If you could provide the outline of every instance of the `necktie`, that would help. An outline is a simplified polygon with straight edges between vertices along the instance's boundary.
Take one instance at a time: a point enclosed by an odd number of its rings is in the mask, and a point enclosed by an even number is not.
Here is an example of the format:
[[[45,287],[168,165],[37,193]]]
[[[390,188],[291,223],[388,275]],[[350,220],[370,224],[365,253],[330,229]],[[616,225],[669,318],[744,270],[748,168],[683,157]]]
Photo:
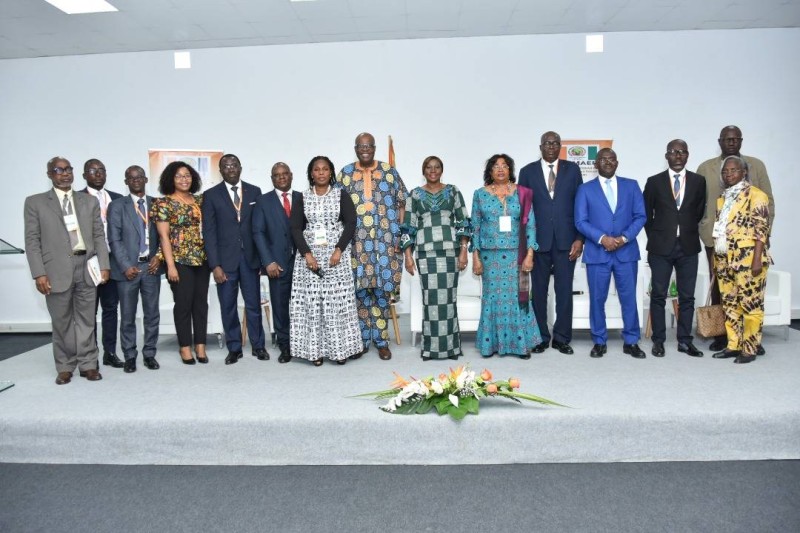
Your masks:
[[[239,196],[237,192],[238,186],[232,186],[231,188],[233,192],[233,201],[234,205],[238,207],[241,201]]]
[[[139,216],[137,216],[139,223],[140,234],[139,245],[139,253],[140,257],[148,256],[148,251],[146,241],[147,226],[143,218],[145,213],[145,200],[141,197],[138,202]]]
[[[72,210],[68,195],[65,195],[62,204],[62,211],[64,216],[72,215]],[[71,248],[75,249],[78,243],[78,239],[77,228],[72,230],[68,231],[70,242]]]
[[[680,209],[680,174],[674,174],[673,194],[676,202],[676,206]]]
[[[552,195],[553,193],[555,184],[556,176],[553,169],[554,165],[552,164],[547,165],[549,166],[550,170],[548,178],[548,192]]]
[[[610,179],[606,179],[605,184],[605,193],[612,212],[614,212],[616,208],[616,203],[613,189],[612,188]]]
[[[283,192],[282,194],[283,198],[283,207],[287,217],[290,217],[291,209],[288,198],[288,194],[287,192]]]

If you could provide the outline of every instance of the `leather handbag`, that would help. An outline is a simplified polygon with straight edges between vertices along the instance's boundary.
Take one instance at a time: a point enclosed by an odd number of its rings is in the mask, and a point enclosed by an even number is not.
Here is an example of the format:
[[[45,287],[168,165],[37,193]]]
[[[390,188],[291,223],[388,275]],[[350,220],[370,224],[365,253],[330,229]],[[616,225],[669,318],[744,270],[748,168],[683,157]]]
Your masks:
[[[705,338],[721,336],[726,334],[725,323],[725,317],[722,305],[711,305],[711,298],[712,290],[716,281],[715,275],[712,275],[705,306],[700,307],[696,309],[697,323],[697,334]]]

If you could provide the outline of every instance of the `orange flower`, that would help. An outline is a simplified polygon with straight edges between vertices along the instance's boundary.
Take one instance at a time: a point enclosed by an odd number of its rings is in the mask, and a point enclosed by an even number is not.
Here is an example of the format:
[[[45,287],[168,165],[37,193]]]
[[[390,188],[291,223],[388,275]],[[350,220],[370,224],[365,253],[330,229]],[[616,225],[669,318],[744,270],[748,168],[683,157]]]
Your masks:
[[[392,372],[396,377],[394,381],[390,384],[390,387],[394,389],[394,388],[401,389],[410,383],[406,380],[396,372]]]
[[[480,377],[485,381],[490,381],[493,377],[491,372],[487,369],[485,369],[481,372]]]
[[[440,373],[438,377],[440,382],[443,384],[447,382],[448,378],[446,374],[444,373]]]
[[[491,383],[486,386],[486,392],[491,395],[495,395],[497,393],[498,389],[498,387],[493,383]]]
[[[515,378],[510,378],[509,381],[509,385],[512,389],[516,389],[520,387],[520,383],[519,379]]]

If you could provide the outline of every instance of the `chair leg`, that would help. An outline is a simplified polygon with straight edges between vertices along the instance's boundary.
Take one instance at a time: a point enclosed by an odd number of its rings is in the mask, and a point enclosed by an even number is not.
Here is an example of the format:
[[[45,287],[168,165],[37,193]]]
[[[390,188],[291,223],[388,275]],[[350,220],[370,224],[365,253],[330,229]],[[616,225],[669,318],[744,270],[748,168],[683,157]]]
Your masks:
[[[399,330],[399,326],[395,307],[395,303],[390,303],[390,313],[394,328],[395,340],[397,345],[401,345]]]
[[[242,335],[242,346],[246,345],[247,335],[247,324],[246,309],[244,309],[242,313],[241,327]]]
[[[785,341],[788,340],[789,335],[790,327],[789,325],[785,325],[783,326],[784,332],[784,339]]]
[[[648,309],[648,313],[647,320],[644,334],[644,338],[650,338],[652,333],[652,323],[651,314],[649,310]]]
[[[266,304],[262,304],[264,311],[267,324],[267,330],[271,335],[272,329],[270,318],[270,304],[268,303],[264,303]]]

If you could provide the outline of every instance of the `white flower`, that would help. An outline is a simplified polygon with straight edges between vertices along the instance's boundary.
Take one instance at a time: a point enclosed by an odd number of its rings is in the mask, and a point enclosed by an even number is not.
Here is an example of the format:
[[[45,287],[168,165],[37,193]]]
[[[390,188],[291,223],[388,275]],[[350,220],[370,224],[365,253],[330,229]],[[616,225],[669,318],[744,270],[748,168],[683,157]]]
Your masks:
[[[392,400],[394,403],[396,407],[400,407],[403,403],[403,400],[405,400],[398,395]]]
[[[435,380],[431,382],[431,388],[435,394],[442,394],[444,390],[442,384]]]
[[[457,377],[456,381],[456,385],[457,389],[462,389],[467,378],[467,372],[462,371]]]
[[[449,397],[450,403],[456,407],[460,406],[459,405],[459,401],[458,397],[452,394],[450,394]]]
[[[396,409],[395,402],[394,404],[394,399],[391,399],[387,404],[382,407],[383,410],[389,412],[394,412]]]

